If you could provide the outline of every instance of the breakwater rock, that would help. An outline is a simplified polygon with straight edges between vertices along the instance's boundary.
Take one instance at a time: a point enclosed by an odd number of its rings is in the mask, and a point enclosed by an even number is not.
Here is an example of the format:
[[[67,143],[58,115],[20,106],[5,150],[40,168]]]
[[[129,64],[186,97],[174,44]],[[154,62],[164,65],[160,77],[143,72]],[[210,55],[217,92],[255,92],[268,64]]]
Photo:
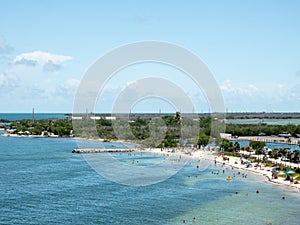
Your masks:
[[[93,153],[107,153],[124,152],[132,152],[136,150],[130,149],[121,149],[117,148],[119,149],[75,149],[71,152],[74,153],[80,154]]]

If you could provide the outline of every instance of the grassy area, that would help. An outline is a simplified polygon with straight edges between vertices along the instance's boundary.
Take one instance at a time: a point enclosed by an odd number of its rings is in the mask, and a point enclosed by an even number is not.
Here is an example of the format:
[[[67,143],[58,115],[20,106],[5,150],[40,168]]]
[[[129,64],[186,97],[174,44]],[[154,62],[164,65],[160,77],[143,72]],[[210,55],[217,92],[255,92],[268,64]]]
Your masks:
[[[277,176],[281,178],[286,178],[286,174],[278,174]]]
[[[266,162],[265,165],[265,167],[275,167],[278,166],[274,163],[270,162]]]
[[[294,180],[300,181],[300,174],[298,173],[294,174],[289,176],[292,177],[293,177]],[[278,174],[278,177],[282,178],[286,178],[287,175],[285,174]]]
[[[230,152],[223,152],[223,154],[227,156],[240,157],[240,153]]]

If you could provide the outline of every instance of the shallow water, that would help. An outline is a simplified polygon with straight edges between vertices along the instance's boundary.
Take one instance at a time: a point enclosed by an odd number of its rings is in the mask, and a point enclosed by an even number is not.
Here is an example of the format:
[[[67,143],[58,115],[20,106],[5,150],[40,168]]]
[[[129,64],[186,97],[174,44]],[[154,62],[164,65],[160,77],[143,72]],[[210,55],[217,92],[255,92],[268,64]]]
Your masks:
[[[187,224],[266,224],[270,222],[274,224],[298,224],[300,217],[299,213],[300,201],[299,192],[289,190],[285,187],[277,186],[266,182],[264,178],[251,174],[245,179],[238,175],[238,171],[230,168],[212,165],[204,171],[197,169],[198,161],[192,161],[174,176],[163,182],[153,185],[143,187],[125,186],[107,180],[90,168],[88,164],[80,154],[71,154],[72,150],[77,147],[75,140],[67,139],[8,137],[0,137],[0,224],[183,224],[183,219],[187,220]],[[127,163],[138,162],[139,166],[150,165],[164,159],[161,155],[117,153],[115,157]],[[104,143],[100,145],[109,148],[123,146],[117,143]],[[232,176],[235,172],[236,178],[232,181],[226,181],[226,176]],[[192,217],[196,217],[197,221],[193,222]],[[285,200],[282,200],[281,196],[285,196]],[[225,174],[221,173],[224,168]],[[260,193],[256,194],[257,188]],[[213,174],[219,172],[219,175]]]
[[[279,143],[270,142],[266,142],[266,147],[273,149],[288,148],[288,149],[300,151],[300,146],[298,145],[293,144]],[[249,146],[250,141],[246,141],[242,140],[244,141],[238,141],[238,142],[240,145],[240,147],[245,147]],[[234,141],[232,140],[232,142],[236,142]]]
[[[270,125],[290,125],[288,124],[300,125],[300,119],[229,119],[225,121],[227,122],[225,123],[230,124],[255,124],[264,123]]]

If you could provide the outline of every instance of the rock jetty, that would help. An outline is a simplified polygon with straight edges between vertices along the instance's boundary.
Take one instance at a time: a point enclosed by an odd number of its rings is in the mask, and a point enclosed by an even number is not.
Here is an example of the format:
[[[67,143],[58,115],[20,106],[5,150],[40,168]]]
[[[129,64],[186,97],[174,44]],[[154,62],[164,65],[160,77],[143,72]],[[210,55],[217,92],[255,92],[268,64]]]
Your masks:
[[[124,152],[132,152],[135,150],[131,149],[121,149],[117,148],[119,149],[75,149],[71,152],[74,153],[82,154],[91,153],[107,153]]]

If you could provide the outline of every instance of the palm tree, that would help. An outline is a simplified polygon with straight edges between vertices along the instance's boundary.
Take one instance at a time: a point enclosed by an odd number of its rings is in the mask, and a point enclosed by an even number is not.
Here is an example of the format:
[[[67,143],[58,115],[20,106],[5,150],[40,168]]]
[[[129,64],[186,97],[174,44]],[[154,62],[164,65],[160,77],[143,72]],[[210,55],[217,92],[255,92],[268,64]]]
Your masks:
[[[177,111],[174,117],[176,124],[180,125],[179,126],[180,134],[180,143],[181,145],[183,140],[182,139],[182,131],[181,127],[182,123],[182,118],[180,112]]]
[[[290,145],[292,141],[290,137],[287,139],[287,143]]]
[[[293,157],[291,153],[292,152],[289,152],[288,156],[290,163],[289,161],[290,164],[290,168],[291,166],[291,162]],[[291,137],[290,136],[287,140],[288,145],[292,145],[291,144],[292,142]],[[289,147],[290,151],[291,150],[290,146]]]
[[[180,125],[182,124],[182,118],[180,112],[176,112],[175,117],[174,115],[176,123]]]
[[[237,152],[241,151],[240,150],[240,146],[239,142],[236,141],[234,144],[234,150]]]

